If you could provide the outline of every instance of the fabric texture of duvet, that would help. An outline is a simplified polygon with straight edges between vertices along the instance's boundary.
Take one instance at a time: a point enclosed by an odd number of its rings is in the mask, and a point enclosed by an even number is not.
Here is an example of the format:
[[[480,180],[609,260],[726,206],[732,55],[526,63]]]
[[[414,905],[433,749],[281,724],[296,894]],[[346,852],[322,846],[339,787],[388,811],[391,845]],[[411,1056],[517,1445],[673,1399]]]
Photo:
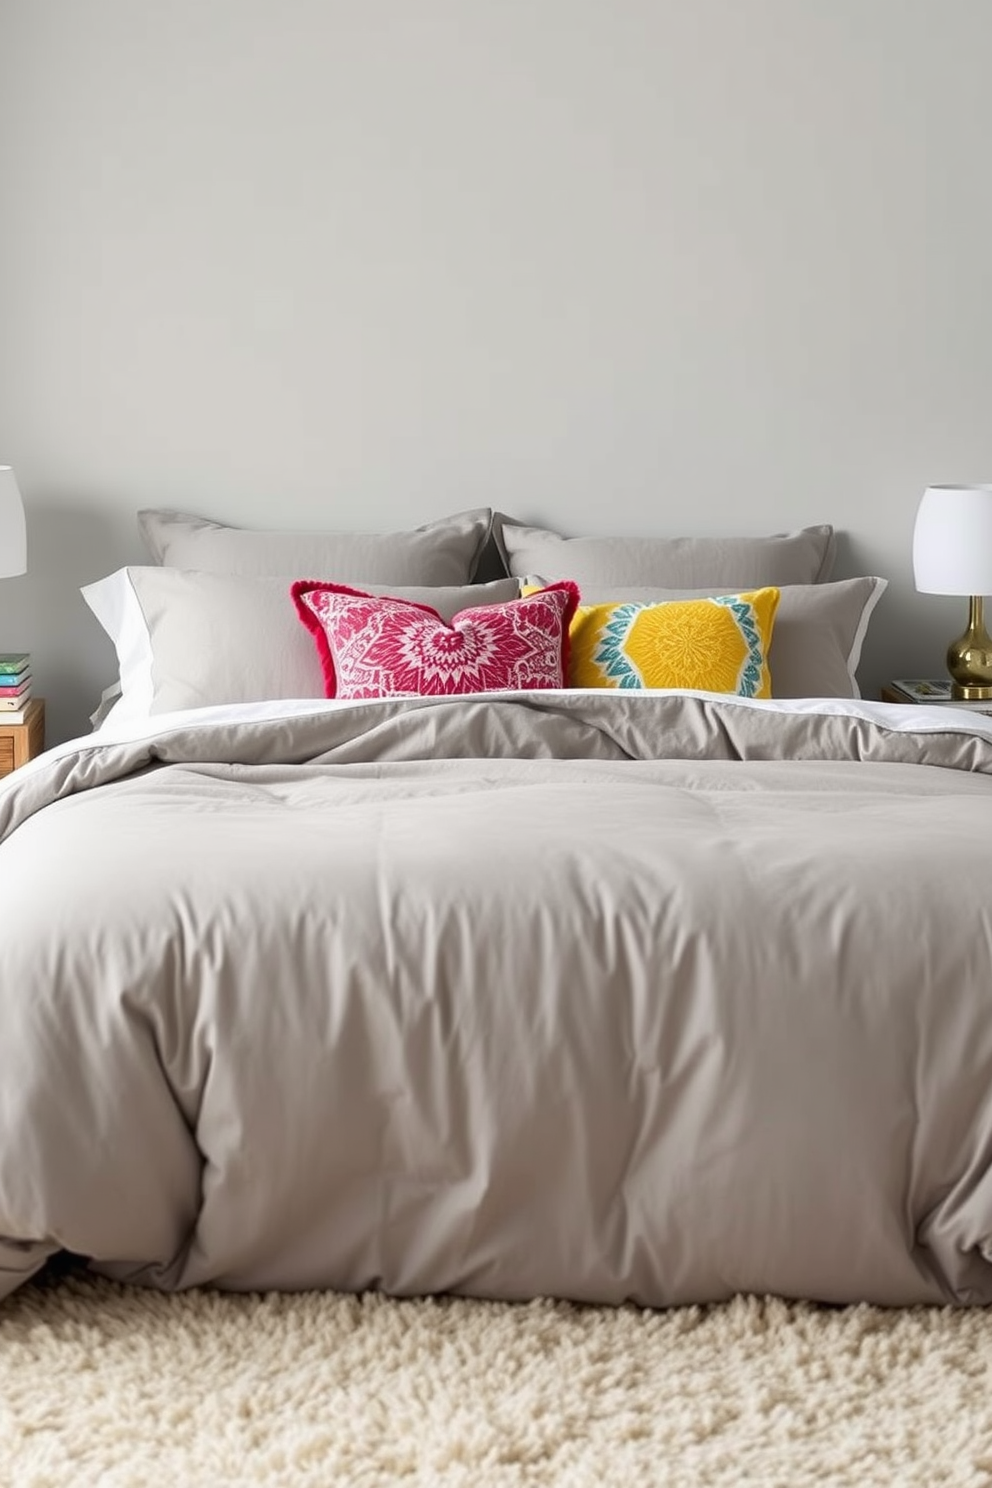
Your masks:
[[[971,714],[855,703],[759,703],[694,694],[562,693],[198,710],[60,745],[0,785],[0,861],[6,920],[0,943],[0,1296],[65,1248],[108,1275],[161,1287],[328,1288],[662,1305],[717,1300],[741,1291],[836,1301],[985,1303],[992,1299],[992,919],[986,894],[992,825],[992,731]]]

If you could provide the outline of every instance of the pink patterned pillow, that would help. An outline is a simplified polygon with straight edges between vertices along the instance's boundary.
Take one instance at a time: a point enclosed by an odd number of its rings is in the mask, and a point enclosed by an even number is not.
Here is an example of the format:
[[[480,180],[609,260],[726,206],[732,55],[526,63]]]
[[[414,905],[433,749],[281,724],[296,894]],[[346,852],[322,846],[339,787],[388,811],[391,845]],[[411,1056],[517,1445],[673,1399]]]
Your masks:
[[[447,622],[433,608],[412,601],[373,595],[338,584],[302,579],[290,587],[299,618],[315,637],[328,697],[360,699],[405,695],[450,695],[493,691],[559,688],[566,686],[569,625],[580,595],[574,582],[557,582],[518,600],[464,609]]]

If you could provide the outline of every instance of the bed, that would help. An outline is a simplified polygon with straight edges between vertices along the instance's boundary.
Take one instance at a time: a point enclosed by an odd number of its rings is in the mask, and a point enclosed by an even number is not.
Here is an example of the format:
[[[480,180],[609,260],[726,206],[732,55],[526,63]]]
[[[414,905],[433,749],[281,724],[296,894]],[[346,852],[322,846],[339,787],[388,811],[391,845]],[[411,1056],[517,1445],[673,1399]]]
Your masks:
[[[903,709],[850,696],[741,696],[695,688],[522,687],[447,695],[242,697],[179,707],[166,662],[140,684],[155,697],[42,756],[0,784],[0,857],[7,929],[0,939],[0,1295],[65,1250],[112,1277],[159,1287],[320,1288],[668,1306],[751,1292],[838,1302],[983,1304],[992,1298],[992,927],[985,886],[992,812],[992,719],[955,710]],[[149,567],[186,590],[199,572],[160,562]],[[121,671],[125,695],[140,670],[131,633]]]

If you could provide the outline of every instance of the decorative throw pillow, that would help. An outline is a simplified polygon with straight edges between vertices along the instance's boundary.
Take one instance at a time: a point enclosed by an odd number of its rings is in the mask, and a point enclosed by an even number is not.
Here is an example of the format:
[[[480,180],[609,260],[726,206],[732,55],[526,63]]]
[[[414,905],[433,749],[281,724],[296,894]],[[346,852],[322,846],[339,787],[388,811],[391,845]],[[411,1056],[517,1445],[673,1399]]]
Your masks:
[[[569,682],[574,687],[623,689],[684,688],[763,698],[772,696],[768,655],[779,596],[777,588],[768,587],[752,592],[701,599],[655,603],[628,602],[578,606],[570,628]]]
[[[393,597],[377,596],[342,585],[303,579],[292,584],[291,594],[301,621],[314,636],[323,671],[326,696],[353,699],[417,695],[451,695],[493,691],[561,688],[566,685],[570,624],[578,599],[578,588],[569,581],[552,584],[523,599],[463,609],[446,622],[433,607]]]

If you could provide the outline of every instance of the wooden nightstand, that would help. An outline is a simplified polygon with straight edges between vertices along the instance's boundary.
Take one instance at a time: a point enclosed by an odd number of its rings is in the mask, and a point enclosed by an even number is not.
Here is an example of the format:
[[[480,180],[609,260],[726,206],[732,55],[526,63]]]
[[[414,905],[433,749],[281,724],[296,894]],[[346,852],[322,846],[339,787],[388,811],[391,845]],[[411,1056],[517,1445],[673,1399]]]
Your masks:
[[[17,724],[4,724],[0,712],[0,778],[32,759],[43,751],[45,744],[45,704],[42,698],[31,698],[25,710],[25,721]]]

